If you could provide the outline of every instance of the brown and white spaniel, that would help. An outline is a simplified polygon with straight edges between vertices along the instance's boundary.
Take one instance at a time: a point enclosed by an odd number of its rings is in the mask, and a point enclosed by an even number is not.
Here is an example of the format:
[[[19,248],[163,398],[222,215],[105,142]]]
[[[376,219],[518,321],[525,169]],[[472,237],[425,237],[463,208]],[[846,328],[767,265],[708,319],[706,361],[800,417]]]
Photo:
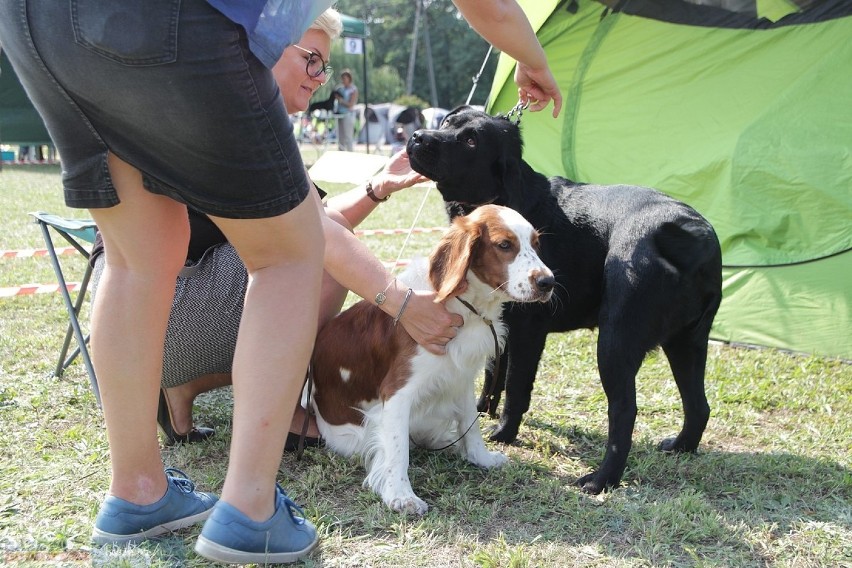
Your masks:
[[[409,288],[436,290],[438,302],[446,299],[447,310],[463,315],[464,323],[455,338],[448,343],[446,355],[434,355],[417,345],[408,334],[372,302],[361,301],[331,320],[318,335],[312,361],[315,385],[312,400],[320,431],[330,449],[345,456],[356,454],[363,456],[367,474],[364,484],[375,490],[392,510],[423,515],[429,506],[414,494],[408,475],[410,441],[422,447],[442,448],[450,444],[469,462],[487,469],[504,464],[508,459],[501,453],[487,451],[478,426],[474,384],[489,357],[494,357],[497,342],[502,346],[506,329],[500,320],[504,302],[548,302],[556,279],[537,254],[538,233],[519,213],[501,206],[484,205],[465,217],[457,217],[428,259],[416,259],[398,278]]]

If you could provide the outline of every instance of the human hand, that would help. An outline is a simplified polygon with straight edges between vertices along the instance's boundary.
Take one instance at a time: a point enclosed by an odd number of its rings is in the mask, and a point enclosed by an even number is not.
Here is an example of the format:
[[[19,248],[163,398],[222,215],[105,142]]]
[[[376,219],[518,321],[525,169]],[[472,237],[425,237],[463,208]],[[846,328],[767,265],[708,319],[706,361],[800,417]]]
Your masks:
[[[554,103],[553,118],[558,117],[562,104],[562,95],[549,67],[534,69],[518,62],[515,72],[515,81],[518,86],[519,101],[523,103],[530,102],[530,111],[538,111],[544,109],[552,99]]]
[[[419,291],[414,291],[404,312],[400,319],[400,323],[413,339],[429,352],[438,355],[446,354],[446,344],[457,335],[458,329],[464,322],[462,316],[448,312],[443,303],[435,303],[435,292]]]
[[[389,160],[382,171],[379,175],[380,179],[374,186],[381,185],[383,197],[400,190],[425,181],[429,181],[428,178],[416,172],[412,169],[409,161],[409,157],[405,149],[403,149],[394,154]]]

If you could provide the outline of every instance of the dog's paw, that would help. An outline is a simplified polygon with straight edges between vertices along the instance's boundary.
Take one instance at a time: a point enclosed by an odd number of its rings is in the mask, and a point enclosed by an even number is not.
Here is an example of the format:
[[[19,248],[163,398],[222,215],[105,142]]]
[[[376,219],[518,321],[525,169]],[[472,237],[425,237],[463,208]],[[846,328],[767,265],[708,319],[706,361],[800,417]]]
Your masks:
[[[497,427],[493,429],[489,436],[489,440],[509,444],[513,442],[517,439],[518,427],[509,425],[502,421]]]
[[[667,453],[693,453],[697,451],[697,445],[687,445],[681,441],[680,437],[673,438],[666,438],[660,442],[657,448],[660,451]]]
[[[500,451],[492,451],[490,452],[484,452],[476,456],[470,456],[469,460],[473,464],[486,469],[489,469],[505,465],[508,461],[508,457]]]
[[[618,483],[613,484],[608,482],[599,475],[599,472],[594,472],[578,478],[577,484],[581,489],[585,493],[596,495],[604,491],[608,491],[615,487]]]
[[[428,505],[414,494],[407,496],[402,496],[396,497],[386,500],[386,504],[393,510],[397,512],[409,515],[423,516],[428,510]]]

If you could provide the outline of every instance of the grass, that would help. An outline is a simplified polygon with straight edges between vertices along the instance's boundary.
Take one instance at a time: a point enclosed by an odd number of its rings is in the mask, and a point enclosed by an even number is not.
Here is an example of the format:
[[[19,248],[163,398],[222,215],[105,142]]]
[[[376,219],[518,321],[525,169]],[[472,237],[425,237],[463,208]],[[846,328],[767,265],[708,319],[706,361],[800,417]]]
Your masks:
[[[410,474],[415,491],[431,505],[424,518],[409,518],[390,512],[373,493],[361,487],[364,471],[360,464],[321,450],[308,450],[300,462],[289,454],[282,457],[279,480],[319,526],[322,547],[303,564],[328,567],[553,567],[578,566],[652,567],[663,566],[785,567],[852,566],[852,366],[842,362],[775,351],[711,345],[706,381],[712,416],[698,455],[668,456],[654,450],[656,442],[677,432],[682,416],[678,394],[663,354],[650,353],[637,378],[639,413],[623,487],[601,496],[582,495],[573,482],[599,464],[606,438],[606,402],[596,373],[594,331],[550,335],[530,408],[516,444],[502,448],[511,458],[507,467],[486,473],[445,452],[412,451]],[[92,550],[88,544],[91,526],[109,478],[108,448],[100,414],[81,363],[73,364],[62,379],[51,377],[66,319],[58,293],[0,298],[0,560],[19,566],[206,566],[192,551],[197,527],[130,549]],[[56,166],[6,166],[0,173],[0,212],[4,228],[0,249],[41,248],[41,235],[26,213],[38,209],[81,218],[87,213],[64,208]],[[217,428],[217,436],[205,444],[163,449],[164,463],[184,469],[203,490],[220,491],[226,466],[230,429],[230,390],[223,390],[200,397],[195,408],[198,422]],[[56,282],[46,257],[1,259],[0,287]],[[409,227],[424,193],[418,189],[396,195],[363,225],[367,228]],[[383,261],[398,257],[403,236],[363,237]],[[429,194],[418,226],[438,226],[446,222],[435,191]],[[414,236],[401,256],[427,253],[436,236]],[[76,257],[63,257],[71,274],[83,266]],[[488,429],[494,421],[484,418],[481,427]]]

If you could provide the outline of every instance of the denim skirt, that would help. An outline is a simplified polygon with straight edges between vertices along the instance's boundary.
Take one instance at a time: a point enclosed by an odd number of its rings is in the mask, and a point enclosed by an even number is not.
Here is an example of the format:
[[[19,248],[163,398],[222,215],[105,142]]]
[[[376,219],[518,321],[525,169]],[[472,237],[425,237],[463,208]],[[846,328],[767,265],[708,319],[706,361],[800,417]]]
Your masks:
[[[309,186],[285,106],[271,72],[250,52],[245,32],[203,0],[0,0],[0,45],[44,121],[61,158],[66,204],[74,208],[104,208],[119,203],[107,166],[108,150],[141,171],[146,188],[212,215],[229,218],[257,218],[277,216],[294,208],[306,197]]]

